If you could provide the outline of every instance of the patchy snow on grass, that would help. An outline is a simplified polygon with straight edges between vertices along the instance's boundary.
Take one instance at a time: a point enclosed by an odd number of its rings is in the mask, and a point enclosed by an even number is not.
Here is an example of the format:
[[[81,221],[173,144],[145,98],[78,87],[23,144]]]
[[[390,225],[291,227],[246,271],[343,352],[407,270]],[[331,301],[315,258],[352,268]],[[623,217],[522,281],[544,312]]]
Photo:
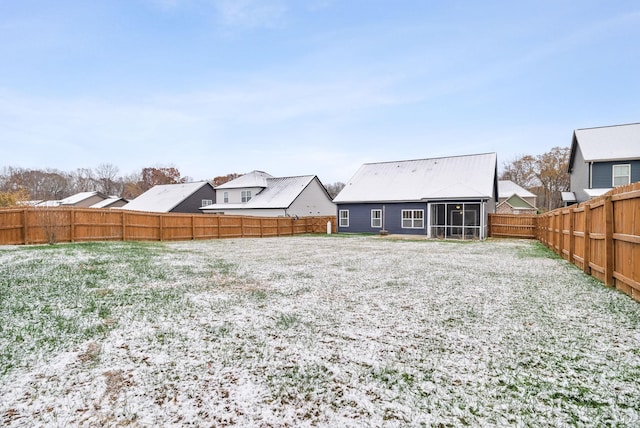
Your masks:
[[[507,240],[476,242],[409,241],[360,236],[304,237],[206,241],[156,244],[106,243],[0,249],[0,419],[5,426],[90,426],[113,425],[152,426],[328,426],[495,425],[545,426],[640,425],[640,306],[626,296],[603,286],[532,241]]]

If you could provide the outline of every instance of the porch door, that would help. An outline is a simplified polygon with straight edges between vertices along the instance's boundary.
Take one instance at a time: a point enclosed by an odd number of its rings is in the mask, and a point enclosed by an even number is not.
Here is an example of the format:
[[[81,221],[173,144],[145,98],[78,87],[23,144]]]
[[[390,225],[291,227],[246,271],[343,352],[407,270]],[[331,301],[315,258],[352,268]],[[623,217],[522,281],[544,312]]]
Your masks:
[[[451,235],[458,237],[462,236],[463,227],[463,211],[456,209],[451,211],[450,226]]]

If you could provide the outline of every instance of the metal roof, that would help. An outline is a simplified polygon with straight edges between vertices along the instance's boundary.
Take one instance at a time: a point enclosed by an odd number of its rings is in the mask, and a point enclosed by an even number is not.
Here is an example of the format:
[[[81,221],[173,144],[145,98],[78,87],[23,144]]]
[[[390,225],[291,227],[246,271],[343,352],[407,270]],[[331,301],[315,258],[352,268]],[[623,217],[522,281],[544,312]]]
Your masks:
[[[288,208],[302,192],[316,177],[315,175],[274,178],[265,178],[265,188],[260,192],[252,197],[252,199],[245,203],[237,204],[221,203],[223,204],[213,204],[202,208],[203,211],[210,210],[220,210],[225,209],[229,210],[236,209],[265,209]],[[256,187],[250,185],[246,187]]]
[[[619,125],[595,128],[577,129],[574,132],[574,138],[572,144],[572,153],[575,149],[576,140],[586,162],[599,161],[634,159],[640,159],[640,123],[633,124]]]
[[[529,191],[520,186],[514,182],[510,180],[498,180],[498,188],[499,198],[508,198],[515,194],[521,197],[535,197],[535,195]]]
[[[163,185],[157,185],[145,192],[119,209],[155,212],[169,212],[179,204],[195,192],[204,186],[209,185],[206,180],[201,182],[184,183]]]
[[[100,192],[94,191],[90,192],[83,192],[77,193],[59,201],[59,205],[74,205],[78,203],[94,196],[99,196],[104,199],[108,197]]]
[[[91,206],[91,208],[106,208],[113,204],[114,204],[122,200],[122,201],[126,202],[126,200],[122,198],[114,196],[112,196],[99,202]]]
[[[218,186],[216,186],[216,189],[223,189],[246,188],[267,187],[267,179],[273,178],[271,175],[265,172],[255,170],[250,172],[228,182]]]
[[[468,199],[496,197],[495,192],[497,157],[495,153],[436,158],[364,164],[347,183],[345,187],[334,199],[335,203],[356,202],[399,201],[414,201],[444,199]]]

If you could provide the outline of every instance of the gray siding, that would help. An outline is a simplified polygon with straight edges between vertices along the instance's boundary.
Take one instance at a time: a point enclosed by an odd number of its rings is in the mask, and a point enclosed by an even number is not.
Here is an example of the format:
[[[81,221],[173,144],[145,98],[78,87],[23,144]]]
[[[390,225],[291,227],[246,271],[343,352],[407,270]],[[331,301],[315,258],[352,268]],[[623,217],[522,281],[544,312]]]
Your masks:
[[[584,162],[584,158],[579,146],[577,146],[575,156],[570,174],[570,189],[576,196],[576,201],[581,202],[588,200],[589,196],[583,190],[589,188],[589,164]]]
[[[205,199],[215,201],[216,197],[214,187],[208,184],[203,186],[183,201],[173,208],[170,212],[177,213],[203,213],[200,209],[202,205],[202,200]]]
[[[631,182],[640,182],[640,160],[634,160],[632,161],[599,162],[593,164],[592,173],[592,188],[596,189],[599,188],[608,188],[613,187],[613,166],[618,165],[631,164]]]
[[[382,228],[371,228],[371,210],[377,209],[383,210],[384,214],[383,223],[384,229],[393,234],[426,234],[428,214],[426,203],[368,203],[364,204],[340,204],[337,206],[338,224],[338,232],[351,233],[379,233]],[[410,229],[402,228],[402,210],[424,210],[423,225],[425,226],[421,229]],[[339,210],[349,210],[349,227],[340,227]]]

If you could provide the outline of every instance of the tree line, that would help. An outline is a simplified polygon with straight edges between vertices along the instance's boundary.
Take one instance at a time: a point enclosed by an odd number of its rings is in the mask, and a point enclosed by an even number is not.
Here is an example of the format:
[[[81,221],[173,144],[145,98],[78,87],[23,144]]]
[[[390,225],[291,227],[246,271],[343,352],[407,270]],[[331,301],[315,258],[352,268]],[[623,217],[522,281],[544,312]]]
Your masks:
[[[15,167],[3,167],[0,171],[0,207],[13,206],[25,201],[60,200],[77,193],[98,191],[108,196],[114,196],[131,200],[153,187],[157,185],[185,183],[193,180],[189,177],[182,175],[176,167],[146,167],[135,173],[122,176],[117,166],[110,164],[101,164],[94,168],[80,168],[70,172],[50,168],[42,169],[31,169]],[[212,186],[218,186],[241,176],[239,172],[218,176],[210,180]],[[333,199],[345,185],[339,182],[326,186],[328,192]]]
[[[570,190],[570,176],[568,172],[568,166],[570,151],[569,147],[554,147],[550,151],[536,156],[530,155],[520,155],[509,161],[503,162],[500,180],[510,180],[530,191],[537,196],[537,206],[542,211],[552,210],[562,206],[561,192]]]
[[[3,167],[0,173],[0,206],[14,205],[10,202],[50,200],[59,200],[80,192],[90,192],[97,191],[109,196],[115,196],[127,199],[133,199],[152,187],[161,184],[172,184],[188,182],[191,178],[182,176],[178,169],[174,167],[150,167],[142,168],[140,172],[123,176],[119,175],[119,168],[111,164],[101,164],[94,168],[80,168],[70,172],[50,168],[42,169],[31,169],[15,167]]]

